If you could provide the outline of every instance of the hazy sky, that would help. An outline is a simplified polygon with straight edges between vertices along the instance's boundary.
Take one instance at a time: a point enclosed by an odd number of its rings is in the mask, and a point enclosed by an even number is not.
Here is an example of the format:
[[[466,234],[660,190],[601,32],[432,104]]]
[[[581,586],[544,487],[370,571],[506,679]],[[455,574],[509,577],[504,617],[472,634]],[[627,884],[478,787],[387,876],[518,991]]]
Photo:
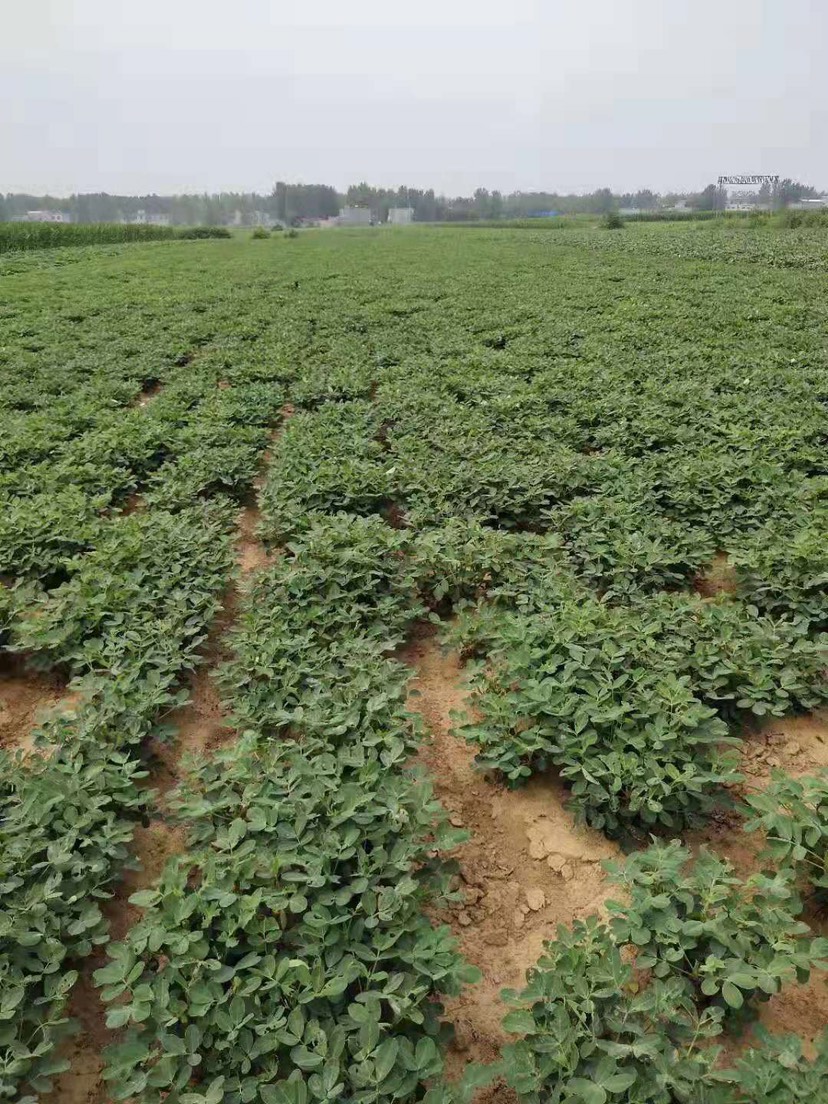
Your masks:
[[[270,189],[274,180],[419,186],[466,194],[475,187],[583,191],[606,185],[618,190],[700,188],[721,172],[776,172],[828,189],[828,0],[174,0],[0,0],[0,191],[126,193]]]

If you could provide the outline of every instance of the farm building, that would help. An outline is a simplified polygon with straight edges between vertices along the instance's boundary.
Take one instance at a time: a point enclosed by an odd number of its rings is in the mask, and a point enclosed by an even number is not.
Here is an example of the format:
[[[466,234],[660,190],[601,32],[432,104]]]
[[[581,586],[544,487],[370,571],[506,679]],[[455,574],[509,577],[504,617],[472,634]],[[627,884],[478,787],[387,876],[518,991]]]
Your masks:
[[[167,226],[171,225],[171,219],[167,214],[147,213],[144,209],[138,211],[132,221],[136,224],[141,224],[161,226]]]
[[[18,221],[37,222],[67,222],[71,221],[70,217],[62,212],[50,210],[33,210],[28,212]]]
[[[343,226],[371,226],[373,221],[372,214],[370,208],[364,207],[346,206],[340,210],[339,217],[339,224]]]
[[[414,219],[414,209],[411,207],[390,207],[388,213],[388,223],[395,225],[407,225],[413,223]]]

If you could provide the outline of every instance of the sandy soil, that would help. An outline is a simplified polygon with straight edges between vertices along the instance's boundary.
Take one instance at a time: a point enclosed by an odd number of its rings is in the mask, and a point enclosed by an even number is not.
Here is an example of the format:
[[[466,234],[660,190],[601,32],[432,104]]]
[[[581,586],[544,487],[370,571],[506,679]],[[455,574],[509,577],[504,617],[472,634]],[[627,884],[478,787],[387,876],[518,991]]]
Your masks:
[[[600,909],[604,900],[602,860],[620,854],[601,834],[577,827],[565,806],[565,789],[552,779],[536,779],[516,791],[486,781],[473,765],[474,749],[451,729],[470,709],[459,654],[442,650],[431,628],[423,628],[398,657],[412,668],[410,709],[423,715],[428,735],[418,759],[428,768],[437,793],[455,826],[467,829],[471,838],[457,850],[461,871],[460,886],[466,901],[439,918],[448,922],[459,939],[463,954],[484,974],[481,982],[447,1003],[446,1016],[455,1025],[456,1039],[447,1057],[447,1077],[458,1078],[467,1062],[495,1060],[501,1044],[509,1039],[500,1026],[507,1009],[499,997],[502,989],[523,986],[527,969],[537,961],[544,941],[554,937],[557,925]],[[479,1101],[505,1101],[513,1098],[501,1085],[481,1093]]]
[[[67,691],[64,681],[55,673],[44,674],[27,669],[23,660],[15,656],[3,655],[0,659],[0,747],[10,751],[21,750],[25,755],[35,751],[35,735],[38,727],[51,712],[70,708],[77,698]]]
[[[558,925],[603,910],[604,899],[611,894],[600,865],[602,859],[620,857],[618,849],[600,834],[577,827],[567,809],[565,788],[554,778],[537,778],[521,789],[510,790],[489,781],[473,767],[474,749],[451,731],[471,715],[470,696],[458,653],[441,649],[432,627],[423,627],[397,656],[412,669],[409,708],[424,717],[427,735],[419,759],[428,770],[436,790],[454,825],[469,830],[471,838],[457,850],[461,871],[459,885],[466,902],[439,917],[450,924],[466,957],[482,971],[482,981],[446,1004],[446,1018],[455,1025],[456,1039],[447,1056],[448,1079],[458,1079],[468,1061],[493,1061],[508,1037],[499,1025],[507,1009],[499,995],[503,988],[519,988]],[[758,726],[746,741],[742,767],[747,779],[738,792],[766,785],[775,766],[799,775],[828,764],[828,710],[808,716],[774,719]],[[800,1034],[808,1047],[828,1023],[828,985],[823,974],[815,974],[806,986],[791,985],[761,1008],[759,1022],[774,1032]],[[685,835],[690,847],[706,846],[729,859],[743,878],[760,868],[761,836],[745,833],[738,813],[716,815],[704,830]],[[478,1104],[505,1104],[516,1099],[503,1085],[495,1085],[477,1095]],[[754,1042],[750,1030],[740,1038],[725,1040],[725,1064]],[[804,917],[818,935],[828,934],[828,917],[809,910]]]
[[[697,593],[706,598],[712,598],[722,593],[735,594],[737,587],[737,577],[735,569],[731,563],[727,554],[721,551],[716,553],[707,568],[694,579],[693,584]]]

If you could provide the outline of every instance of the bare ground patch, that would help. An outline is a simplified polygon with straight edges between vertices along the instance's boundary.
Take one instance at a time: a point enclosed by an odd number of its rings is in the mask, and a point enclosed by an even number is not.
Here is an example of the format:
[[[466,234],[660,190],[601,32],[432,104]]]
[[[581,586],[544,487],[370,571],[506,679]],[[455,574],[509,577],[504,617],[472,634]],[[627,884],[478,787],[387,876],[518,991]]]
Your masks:
[[[66,689],[65,681],[56,673],[42,673],[27,669],[24,659],[16,656],[4,655],[0,658],[0,748],[11,751],[21,751],[26,755],[35,751],[35,737],[38,727],[50,713],[71,708],[78,698]]]
[[[714,556],[710,564],[701,572],[697,575],[693,581],[694,588],[699,595],[705,598],[714,598],[721,594],[735,594],[737,587],[738,581],[735,569],[731,563],[727,553],[719,551]]]
[[[749,794],[767,788],[775,771],[780,770],[793,777],[801,777],[828,768],[828,708],[810,713],[771,718],[762,722],[756,722],[746,731],[738,768],[745,780],[730,787],[735,799],[738,803]],[[703,829],[685,834],[685,841],[692,847],[706,845],[732,862],[740,876],[747,876],[761,867],[757,855],[764,843],[760,833],[745,833],[742,818],[736,811],[725,811],[713,815]]]
[[[544,941],[554,937],[557,925],[601,909],[604,901],[602,859],[618,856],[618,850],[600,834],[577,827],[565,807],[565,789],[555,780],[541,777],[514,791],[487,781],[474,765],[474,749],[452,732],[453,714],[470,716],[469,695],[458,653],[442,651],[432,628],[423,628],[397,656],[412,669],[410,709],[423,717],[428,732],[418,759],[428,768],[436,792],[455,826],[467,829],[471,838],[458,849],[464,903],[441,915],[458,937],[463,954],[484,974],[481,982],[446,1002],[446,1017],[454,1024],[457,1038],[447,1056],[447,1077],[458,1078],[467,1062],[496,1060],[501,1045],[509,1039],[500,1022],[508,1009],[500,999],[500,989],[523,986],[527,969],[537,962]],[[479,1095],[487,1104],[515,1099],[503,1086],[494,1086]]]
[[[163,382],[158,379],[147,379],[143,383],[139,394],[132,404],[136,407],[141,408],[145,407],[159,395],[163,388]]]
[[[810,713],[773,718],[764,723],[746,739],[742,768],[750,783],[755,786],[767,784],[772,770],[779,768],[794,776],[801,776],[828,767],[828,708]]]
[[[146,509],[146,502],[143,495],[139,491],[134,491],[126,496],[120,509],[121,516],[130,516]]]

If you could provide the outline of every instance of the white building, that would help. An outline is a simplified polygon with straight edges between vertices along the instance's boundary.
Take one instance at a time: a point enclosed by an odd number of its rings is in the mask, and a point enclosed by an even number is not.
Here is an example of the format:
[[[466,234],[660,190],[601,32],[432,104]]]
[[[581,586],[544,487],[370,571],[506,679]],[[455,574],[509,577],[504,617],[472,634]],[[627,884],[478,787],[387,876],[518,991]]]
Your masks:
[[[390,207],[388,213],[388,223],[395,225],[407,225],[412,223],[414,219],[414,209],[411,207]]]
[[[373,221],[371,209],[365,207],[348,206],[341,209],[339,215],[339,224],[343,226],[371,226]]]
[[[62,223],[70,221],[70,217],[62,212],[49,210],[33,210],[26,213],[20,221],[37,222],[51,222]]]
[[[143,209],[138,211],[132,221],[137,224],[141,224],[161,226],[169,226],[171,223],[170,216],[163,214],[149,214]]]

